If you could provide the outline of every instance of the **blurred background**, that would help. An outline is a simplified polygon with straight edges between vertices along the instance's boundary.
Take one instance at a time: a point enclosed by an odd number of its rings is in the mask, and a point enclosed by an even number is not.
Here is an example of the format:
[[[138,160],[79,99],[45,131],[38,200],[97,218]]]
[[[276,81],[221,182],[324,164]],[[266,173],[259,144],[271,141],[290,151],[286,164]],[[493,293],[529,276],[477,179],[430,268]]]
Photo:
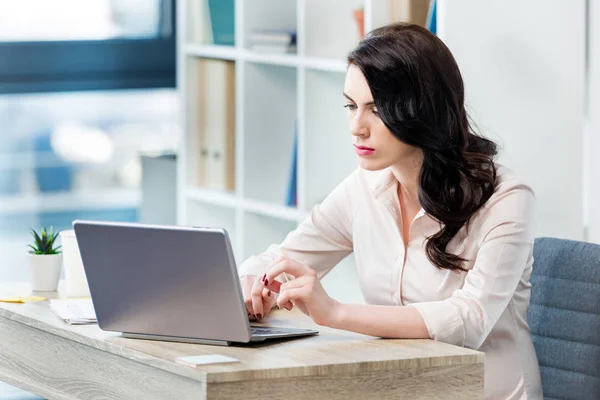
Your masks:
[[[537,235],[600,242],[600,159],[596,155],[600,147],[600,2],[593,0],[67,0],[0,0],[0,283],[25,282],[28,278],[26,256],[32,227],[52,226],[57,230],[69,229],[74,219],[219,226],[229,230],[238,262],[283,239],[334,186],[356,166],[343,109],[344,57],[368,30],[399,19],[421,24],[440,37],[451,49],[464,77],[468,110],[482,133],[501,144],[500,162],[515,170],[533,186],[538,198]],[[362,301],[351,257],[324,279],[327,291],[341,301]],[[0,399],[26,399],[31,395],[0,384]]]

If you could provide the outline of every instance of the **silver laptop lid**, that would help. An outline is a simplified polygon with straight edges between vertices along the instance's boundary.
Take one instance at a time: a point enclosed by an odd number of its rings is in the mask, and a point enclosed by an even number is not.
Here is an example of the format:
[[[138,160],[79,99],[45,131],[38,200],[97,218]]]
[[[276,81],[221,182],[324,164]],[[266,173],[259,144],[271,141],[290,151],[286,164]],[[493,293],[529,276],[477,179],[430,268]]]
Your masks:
[[[100,328],[107,331],[239,342],[250,342],[250,328],[238,278],[236,266],[227,231],[222,229],[148,225],[129,223],[101,222],[76,220],[73,225]]]

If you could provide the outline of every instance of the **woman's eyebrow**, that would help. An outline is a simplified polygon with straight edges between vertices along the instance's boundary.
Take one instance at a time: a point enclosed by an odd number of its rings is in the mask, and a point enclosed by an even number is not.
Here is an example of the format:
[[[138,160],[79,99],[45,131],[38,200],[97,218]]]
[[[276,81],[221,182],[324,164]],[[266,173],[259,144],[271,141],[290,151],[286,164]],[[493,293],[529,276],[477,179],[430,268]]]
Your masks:
[[[356,103],[352,98],[345,93],[343,93],[344,97],[345,97],[349,100],[355,103]],[[363,103],[363,105],[367,106],[371,105],[373,105],[375,104],[374,101],[370,101],[370,102]]]

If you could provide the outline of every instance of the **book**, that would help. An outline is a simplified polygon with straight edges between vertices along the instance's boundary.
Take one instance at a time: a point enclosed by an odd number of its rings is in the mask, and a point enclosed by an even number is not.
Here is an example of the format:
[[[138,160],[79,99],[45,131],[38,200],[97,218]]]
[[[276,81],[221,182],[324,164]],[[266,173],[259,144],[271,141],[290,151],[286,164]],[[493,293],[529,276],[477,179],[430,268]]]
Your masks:
[[[193,43],[199,43],[206,44],[213,43],[212,29],[207,0],[197,0],[187,3],[190,11],[190,23],[188,24],[188,36]]]
[[[250,35],[249,39],[250,43],[254,44],[267,45],[292,45],[296,44],[297,36],[295,31],[262,30],[254,30]]]
[[[253,44],[250,49],[255,52],[259,53],[272,54],[291,54],[296,53],[296,46],[294,45],[260,44]]]
[[[97,322],[96,316],[92,301],[91,299],[74,299],[64,300],[50,299],[50,308],[64,321],[71,325],[88,324]]]
[[[208,0],[209,13],[210,17],[210,22],[212,33],[213,44],[218,45],[234,46],[235,42],[235,28],[234,24],[235,20],[235,0]]]
[[[298,142],[297,125],[297,121],[295,121],[294,126],[294,136],[292,154],[292,159],[290,169],[290,176],[288,186],[286,205],[290,207],[294,207],[297,206],[297,164]]]
[[[437,33],[437,1],[435,0],[430,0],[430,5],[427,17],[427,20],[426,25],[428,30],[430,30],[435,36]]]

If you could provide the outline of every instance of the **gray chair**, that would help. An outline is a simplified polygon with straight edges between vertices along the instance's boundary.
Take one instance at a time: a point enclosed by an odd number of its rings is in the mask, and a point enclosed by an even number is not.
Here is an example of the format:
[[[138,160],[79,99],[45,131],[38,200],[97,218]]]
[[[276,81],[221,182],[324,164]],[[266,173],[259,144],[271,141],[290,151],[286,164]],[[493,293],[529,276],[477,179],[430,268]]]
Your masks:
[[[557,399],[596,400],[600,399],[600,245],[575,241],[551,238],[537,238],[534,247],[534,262],[532,276],[531,303],[528,315],[528,320],[542,375],[542,385],[545,399]]]

